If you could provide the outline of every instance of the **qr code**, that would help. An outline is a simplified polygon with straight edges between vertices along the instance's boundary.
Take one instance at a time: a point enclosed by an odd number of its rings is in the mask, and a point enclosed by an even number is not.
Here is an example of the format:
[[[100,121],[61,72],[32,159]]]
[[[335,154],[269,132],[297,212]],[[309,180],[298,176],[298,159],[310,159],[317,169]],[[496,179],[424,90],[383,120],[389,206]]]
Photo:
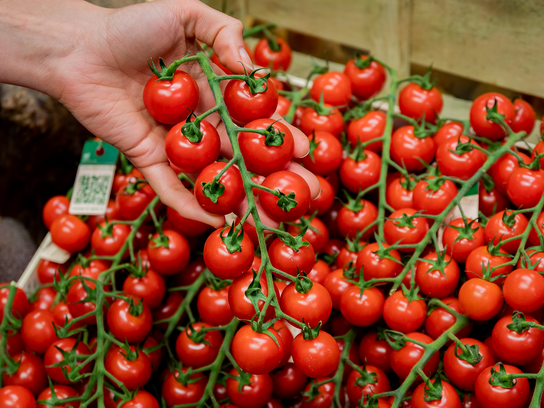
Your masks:
[[[109,194],[108,188],[112,177],[108,175],[81,175],[79,179],[79,187],[75,193],[74,200],[75,204],[96,204],[100,205],[105,203],[108,198]]]

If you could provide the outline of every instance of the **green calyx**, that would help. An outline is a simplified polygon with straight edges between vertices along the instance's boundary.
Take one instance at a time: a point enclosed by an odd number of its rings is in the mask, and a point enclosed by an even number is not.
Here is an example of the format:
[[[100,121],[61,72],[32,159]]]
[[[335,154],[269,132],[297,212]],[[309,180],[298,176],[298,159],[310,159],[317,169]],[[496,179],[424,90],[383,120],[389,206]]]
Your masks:
[[[404,284],[401,284],[402,291],[405,298],[407,299],[409,304],[413,301],[422,300],[424,299],[419,295],[419,287],[415,286],[411,286],[409,290],[408,290]]]
[[[315,139],[315,130],[312,130],[312,134],[310,138],[309,136],[309,152],[308,154],[311,160],[315,163],[314,157],[313,154],[316,147],[322,142],[316,142]]]
[[[319,391],[318,380],[316,379],[312,379],[310,383],[310,388],[309,390],[302,393],[303,400],[304,402],[308,402],[313,400],[318,397],[322,393]]]
[[[308,324],[305,323],[303,318],[303,322],[304,324],[302,327],[303,340],[310,340],[314,339],[319,336],[320,331],[322,324],[320,321],[315,328],[311,328]]]
[[[424,190],[429,190],[435,192],[437,192],[442,186],[445,182],[445,180],[439,177],[435,177],[431,178],[429,177],[424,179],[424,180],[427,184],[427,185]]]
[[[209,198],[212,203],[217,204],[219,198],[224,194],[225,190],[225,186],[215,179],[209,182],[201,182],[202,190],[204,195]]]
[[[479,347],[477,344],[473,345],[464,344],[464,349],[461,349],[461,353],[458,353],[459,346],[454,347],[454,353],[456,357],[467,362],[472,365],[476,365],[482,360],[483,356],[479,351]]]
[[[185,330],[187,337],[191,340],[196,344],[200,344],[211,345],[205,338],[207,331],[204,326],[199,329],[200,330],[196,330],[192,324],[189,324],[187,329]]]
[[[282,192],[278,190],[278,199],[276,205],[285,212],[289,212],[292,209],[296,207],[298,203],[295,199],[295,193],[293,192],[288,193],[287,195]]]
[[[498,102],[495,98],[493,108],[489,108],[486,104],[486,119],[494,122],[499,124],[503,123],[506,116],[498,112]]]
[[[495,188],[495,184],[491,176],[484,172],[480,181],[483,183],[484,187],[487,190],[485,191],[489,193]]]
[[[510,228],[513,228],[515,224],[516,220],[517,212],[510,210],[505,210],[503,214],[502,219],[503,223]]]
[[[277,37],[270,32],[266,27],[262,31],[266,37],[267,43],[269,47],[272,51],[277,53],[281,51],[281,46],[277,40]]]
[[[435,85],[435,81],[431,81],[431,78],[432,66],[431,64],[424,76],[415,76],[413,77],[411,82],[413,82],[419,85],[422,89],[427,90],[431,90]]]
[[[478,226],[474,226],[474,224],[477,224],[477,220],[475,219],[467,223],[465,219],[463,226],[456,226],[450,225],[446,226],[455,230],[460,234],[457,237],[454,242],[458,242],[465,239],[472,241],[474,240],[474,233],[477,232],[480,227]]]
[[[128,310],[130,315],[137,317],[141,315],[144,309],[143,305],[143,301],[137,300],[131,296],[128,300],[129,308]]]
[[[412,215],[405,214],[404,212],[400,218],[392,218],[386,217],[386,220],[392,221],[395,226],[401,228],[417,228],[414,224],[413,222],[415,218],[417,218],[421,215],[422,211],[419,211]]]
[[[386,248],[385,247],[383,242],[380,238],[379,235],[375,233],[375,238],[376,242],[378,245],[378,249],[377,251],[373,251],[373,254],[375,254],[381,259],[387,259],[400,264],[401,265],[403,265],[401,260],[400,260],[396,258],[391,255],[391,251],[395,249],[390,247]]]
[[[418,181],[414,177],[408,176],[402,176],[399,182],[402,187],[406,190],[409,191],[413,191]]]
[[[359,230],[361,231],[358,231],[353,239],[350,239],[348,236],[346,239],[346,247],[348,251],[356,253],[363,249],[363,248],[366,244],[366,242],[362,241],[362,236],[363,230]]]
[[[306,294],[311,290],[313,286],[313,282],[308,278],[304,272],[301,273],[297,267],[297,276],[295,280],[295,288],[297,292],[302,294]]]
[[[79,337],[70,351],[66,351],[59,347],[55,346],[56,349],[60,352],[62,356],[62,360],[48,367],[57,367],[61,369],[64,376],[68,381],[73,382],[78,382],[87,377],[91,374],[83,375],[79,374],[80,366],[78,362],[86,359],[89,356],[85,355],[77,355],[77,348],[80,342]]]
[[[377,382],[378,376],[377,374],[373,372],[369,372],[366,368],[366,363],[365,365],[356,371],[360,374],[360,377],[356,380],[355,385],[359,387],[364,387],[371,384],[376,384]]]
[[[240,231],[238,232],[234,221],[228,229],[228,233],[225,237],[224,233],[227,229],[226,227],[221,231],[220,236],[222,241],[225,245],[229,253],[233,254],[233,253],[242,251],[242,246],[241,244],[243,240],[244,236],[244,229],[240,227]]]
[[[362,70],[368,68],[374,60],[374,58],[370,55],[366,56],[366,58],[362,58],[362,55],[359,53],[357,53],[355,59],[354,58],[354,63],[356,67]]]
[[[262,290],[261,284],[259,279],[257,279],[257,272],[253,271],[253,279],[248,288],[245,292],[245,295],[250,301],[254,307],[257,315],[260,309],[258,302],[261,301],[265,302],[267,299]]]
[[[399,350],[403,348],[406,344],[407,343],[407,339],[406,335],[400,332],[386,329],[388,330],[383,330],[383,334],[385,337],[385,339],[390,346],[395,350]]]
[[[181,128],[181,134],[187,138],[191,143],[198,143],[202,140],[203,134],[200,128],[200,122],[194,114],[194,111],[191,110],[191,112],[187,118],[185,124]],[[194,116],[195,120],[191,122],[191,118]]]
[[[97,225],[97,227],[101,232],[100,238],[113,237],[113,228],[114,224],[109,222],[106,216],[105,220],[105,224],[103,226],[99,225]]]
[[[293,249],[296,253],[303,247],[307,247],[310,245],[309,242],[302,240],[307,230],[307,227],[303,227],[299,233],[294,236],[289,234],[279,236],[280,240],[286,245]]]
[[[468,142],[462,142],[461,140],[461,136],[462,135],[458,136],[458,142],[454,151],[450,149],[449,151],[459,156],[472,151],[475,149],[475,145],[471,143],[470,138]]]
[[[540,170],[541,168],[541,163],[540,161],[543,156],[544,158],[544,153],[539,153],[530,163],[526,164],[526,163],[522,161],[519,161],[519,165],[520,167],[524,167],[530,170]]]
[[[201,379],[197,376],[193,377],[193,373],[192,368],[189,367],[186,372],[182,372],[184,371],[180,368],[176,369],[176,372],[174,376],[175,380],[179,383],[185,387],[190,384],[194,383],[200,380]]]
[[[354,279],[357,275],[356,267],[353,261],[350,261],[344,266],[342,270],[343,272],[343,276],[348,279]]]
[[[424,401],[426,402],[437,401],[442,399],[443,385],[440,376],[436,376],[438,377],[433,381],[429,380],[425,382],[424,391]]]
[[[261,93],[263,93],[267,91],[269,87],[268,79],[270,78],[271,74],[269,73],[262,77],[255,77],[255,74],[260,70],[265,68],[260,68],[256,70],[253,70],[249,75],[244,65],[244,70],[246,77],[245,81],[249,88],[251,94],[254,95]],[[264,89],[263,87],[264,84]]]
[[[358,140],[356,145],[349,154],[348,156],[352,159],[357,163],[366,159],[367,155],[363,146],[360,140]]]
[[[125,342],[125,344],[120,348],[119,353],[123,355],[124,358],[128,361],[134,361],[138,359],[139,355],[139,351],[135,346],[134,350],[132,349],[128,343],[129,342]]]
[[[523,313],[518,311],[514,311],[512,315],[512,323],[507,325],[507,329],[515,332],[519,334],[523,333],[525,331],[529,330],[536,325],[534,322],[527,322],[525,317]]]
[[[183,58],[179,60],[174,61],[170,66],[166,66],[163,59],[159,57],[160,72],[156,67],[152,58],[148,61],[148,65],[153,74],[157,76],[157,81],[161,81],[172,80],[175,72],[178,67],[183,63],[183,59],[187,57],[190,53]]]
[[[133,195],[136,191],[140,190],[149,184],[146,180],[141,179],[137,179],[133,182],[129,182],[122,192],[118,194],[127,195]]]
[[[169,237],[163,234],[159,234],[158,236],[151,239],[152,245],[151,243],[151,248],[156,248],[160,247],[169,248]]]
[[[343,190],[344,194],[346,198],[346,202],[342,202],[343,206],[351,211],[355,213],[359,212],[364,208],[365,204],[366,203],[364,199],[362,199],[362,191],[359,191],[359,192],[355,198],[351,197],[348,191],[347,190]]]
[[[506,371],[504,366],[502,363],[498,363],[499,367],[498,371],[495,369],[496,365],[492,367],[490,371],[491,375],[489,379],[489,384],[494,386],[508,389],[513,388],[516,384],[516,380],[509,375]]]
[[[275,122],[271,124],[266,128],[265,145],[265,146],[269,147],[271,146],[275,146],[277,147],[283,145],[285,136],[285,133],[282,132],[278,130],[274,127],[274,124],[278,121],[275,121]]]
[[[445,269],[453,260],[447,261],[445,259],[446,255],[446,251],[440,252],[440,251],[436,253],[437,260],[425,258],[418,258],[418,261],[427,263],[432,266],[426,273],[426,274],[430,273],[434,271],[439,271],[445,278]]]

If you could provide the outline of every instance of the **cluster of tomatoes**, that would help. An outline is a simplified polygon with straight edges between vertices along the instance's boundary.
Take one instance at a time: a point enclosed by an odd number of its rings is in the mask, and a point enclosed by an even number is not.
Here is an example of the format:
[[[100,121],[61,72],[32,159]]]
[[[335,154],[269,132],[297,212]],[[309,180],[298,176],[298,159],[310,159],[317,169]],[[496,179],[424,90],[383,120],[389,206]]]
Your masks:
[[[188,219],[161,204],[142,174],[123,160],[115,176],[111,199],[105,216],[78,217],[68,213],[69,201],[64,195],[51,198],[43,209],[43,219],[55,244],[73,255],[64,265],[41,259],[36,272],[43,287],[30,296],[10,285],[0,287],[2,385],[0,406],[19,408],[96,406],[134,408],[201,406],[212,398],[224,408],[328,408],[334,405],[369,407],[525,407],[533,393],[526,373],[539,373],[544,357],[543,307],[544,303],[544,214],[542,210],[544,175],[541,164],[544,141],[525,153],[512,146],[519,132],[531,133],[536,117],[530,105],[519,99],[512,102],[496,92],[480,96],[472,105],[469,121],[441,120],[442,96],[427,77],[411,77],[398,96],[399,117],[406,124],[392,129],[393,107],[386,112],[373,108],[373,99],[388,78],[386,69],[371,57],[357,57],[347,64],[344,71],[323,73],[302,91],[257,70],[228,81],[218,108],[228,131],[235,133],[230,161],[217,128],[203,116],[194,115],[201,94],[196,80],[175,65],[156,70],[144,90],[144,103],[151,116],[169,128],[164,147],[171,165],[205,211],[222,216],[249,207],[233,224],[215,230],[200,221]],[[287,43],[263,39],[255,48],[255,63],[286,71],[292,58]],[[445,218],[470,185],[479,183],[480,218]],[[310,138],[310,153],[297,159],[292,126],[272,118],[278,112]],[[322,191],[313,200],[306,180],[289,168],[296,161],[316,175]],[[256,209],[280,227],[271,228],[258,219]],[[211,60],[229,74],[215,56]]]

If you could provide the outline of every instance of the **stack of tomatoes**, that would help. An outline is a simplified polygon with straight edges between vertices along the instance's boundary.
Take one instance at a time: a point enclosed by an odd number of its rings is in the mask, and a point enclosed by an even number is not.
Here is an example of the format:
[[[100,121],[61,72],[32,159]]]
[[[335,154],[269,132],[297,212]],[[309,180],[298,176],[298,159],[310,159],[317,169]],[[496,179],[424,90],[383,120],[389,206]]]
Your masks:
[[[249,73],[244,80],[230,80],[224,90],[224,99],[231,121],[247,130],[238,133],[237,143],[245,165],[228,162],[231,154],[213,121],[193,115],[201,95],[196,81],[180,68],[170,78],[152,77],[144,90],[144,103],[151,116],[169,128],[164,147],[172,168],[180,174],[202,208],[211,214],[226,215],[245,208],[249,191],[275,234],[262,233],[263,223],[250,224],[243,211],[234,223],[215,230],[200,221],[187,219],[158,202],[154,191],[137,169],[124,165],[115,175],[111,199],[105,216],[79,217],[69,214],[67,197],[53,196],[44,207],[43,218],[55,244],[73,255],[64,265],[41,259],[36,272],[43,287],[30,296],[5,284],[0,289],[0,317],[9,320],[3,329],[5,352],[0,406],[33,408],[38,400],[77,398],[57,406],[79,408],[78,396],[103,401],[106,408],[201,406],[212,397],[224,408],[290,407],[329,408],[335,403],[386,408],[395,403],[395,396],[372,397],[396,389],[406,379],[411,382],[403,407],[523,407],[532,396],[529,379],[519,377],[505,385],[509,374],[538,373],[544,359],[544,333],[541,329],[544,301],[544,213],[532,215],[544,192],[544,171],[540,167],[544,141],[529,151],[510,150],[482,172],[490,153],[499,150],[509,134],[504,124],[516,132],[531,132],[536,116],[530,105],[519,99],[512,102],[496,92],[482,95],[472,105],[469,121],[441,121],[442,96],[427,76],[414,79],[399,92],[398,104],[406,125],[391,129],[392,117],[364,102],[381,91],[387,77],[385,68],[372,58],[358,57],[346,64],[344,72],[329,72],[316,77],[303,104],[292,108],[290,87],[258,71]],[[444,223],[440,241],[434,224],[442,221],[468,179],[479,184],[480,219],[461,217]],[[262,39],[255,51],[256,63],[287,70],[292,56],[287,44],[278,40],[279,52]],[[273,117],[277,112],[288,117],[310,140],[310,154],[296,158],[294,129]],[[424,347],[442,337],[457,321],[455,314],[467,315],[472,321],[442,342],[442,350],[429,356]],[[293,161],[316,175],[322,191],[315,199]],[[427,359],[419,377],[411,373],[421,358]],[[103,377],[102,389],[97,391],[97,376]],[[173,97],[160,99],[166,89]]]

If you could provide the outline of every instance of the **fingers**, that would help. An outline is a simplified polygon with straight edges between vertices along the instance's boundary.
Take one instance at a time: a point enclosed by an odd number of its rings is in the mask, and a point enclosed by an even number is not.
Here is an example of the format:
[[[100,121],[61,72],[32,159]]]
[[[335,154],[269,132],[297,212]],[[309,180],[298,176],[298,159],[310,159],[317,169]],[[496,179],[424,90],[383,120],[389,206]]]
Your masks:
[[[251,69],[253,67],[252,62],[245,48],[243,37],[243,26],[240,21],[216,10],[198,1],[184,2],[179,6],[182,13],[187,33],[188,36],[193,35],[201,41],[212,47],[219,58],[220,62],[233,72],[241,74],[244,72],[240,61],[247,67]]]
[[[307,136],[300,130],[294,126],[285,121],[282,116],[276,113],[271,117],[275,120],[280,120],[283,124],[289,128],[293,136],[295,145],[294,150],[294,158],[300,158],[305,157],[309,152],[309,140]]]
[[[279,223],[273,220],[265,213],[260,204],[258,200],[255,198],[257,208],[261,222],[268,227],[273,228],[279,228]],[[235,213],[241,218],[244,216],[247,211],[248,207],[248,201],[246,197]],[[247,221],[250,225],[255,226],[255,222],[252,213],[247,219]]]
[[[297,174],[303,178],[307,183],[310,189],[311,197],[313,200],[320,194],[321,187],[319,181],[315,175],[311,172],[297,163],[291,162],[288,167],[287,170]]]

